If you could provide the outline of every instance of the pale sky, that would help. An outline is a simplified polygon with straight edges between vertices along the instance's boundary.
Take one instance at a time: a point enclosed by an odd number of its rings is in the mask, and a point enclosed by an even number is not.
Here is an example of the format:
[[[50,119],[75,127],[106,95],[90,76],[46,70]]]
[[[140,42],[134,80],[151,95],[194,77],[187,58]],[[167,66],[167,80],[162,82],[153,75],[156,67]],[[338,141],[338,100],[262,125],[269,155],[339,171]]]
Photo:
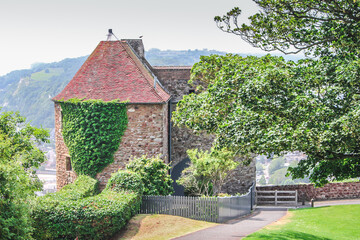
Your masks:
[[[0,76],[13,70],[30,68],[31,64],[37,62],[50,62],[59,61],[65,58],[70,58],[88,55],[93,51],[99,42],[106,39],[107,31],[110,27],[118,38],[137,38],[142,35],[145,49],[155,48],[166,50],[210,49],[236,53],[259,53],[263,51],[252,47],[237,36],[220,31],[213,20],[214,16],[224,14],[236,6],[243,10],[243,20],[258,11],[256,5],[250,0],[110,0],[0,0]]]

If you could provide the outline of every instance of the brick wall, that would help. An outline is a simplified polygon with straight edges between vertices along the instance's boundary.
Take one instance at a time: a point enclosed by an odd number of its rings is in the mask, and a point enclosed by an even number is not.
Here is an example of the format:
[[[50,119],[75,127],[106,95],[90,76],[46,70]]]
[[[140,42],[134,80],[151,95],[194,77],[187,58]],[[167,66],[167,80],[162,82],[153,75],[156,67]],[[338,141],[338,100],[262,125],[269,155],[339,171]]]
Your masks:
[[[256,189],[258,191],[278,190],[291,191],[298,190],[298,196],[299,202],[304,201],[302,200],[309,201],[312,199],[319,200],[342,199],[356,198],[360,198],[360,182],[350,182],[348,183],[331,183],[327,184],[323,187],[319,188],[315,188],[313,184],[286,185],[272,186],[257,186]]]
[[[118,150],[114,155],[114,162],[108,166],[100,173],[96,177],[100,182],[100,187],[102,190],[105,186],[112,173],[120,169],[124,168],[126,164],[132,156],[140,157],[142,155],[155,156],[161,153],[161,157],[165,160],[168,159],[167,139],[167,126],[168,112],[168,108],[167,104],[163,104],[133,105],[129,104],[127,108],[128,120],[128,125],[121,142]],[[56,155],[57,153],[57,189],[59,190],[65,185],[72,182],[76,179],[76,174],[72,171],[66,171],[66,157],[69,157],[68,150],[65,145],[61,133],[61,117],[59,104],[55,103]]]

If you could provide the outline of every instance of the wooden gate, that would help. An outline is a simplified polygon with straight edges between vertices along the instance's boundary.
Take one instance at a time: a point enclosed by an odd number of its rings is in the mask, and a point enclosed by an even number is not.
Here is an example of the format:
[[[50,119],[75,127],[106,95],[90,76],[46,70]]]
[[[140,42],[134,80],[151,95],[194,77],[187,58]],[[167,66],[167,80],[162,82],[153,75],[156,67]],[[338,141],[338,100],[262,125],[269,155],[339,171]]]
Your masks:
[[[278,204],[295,205],[297,208],[298,197],[297,190],[293,191],[283,191],[275,190],[273,191],[256,191],[256,199],[257,205],[273,205],[273,203],[276,207]]]

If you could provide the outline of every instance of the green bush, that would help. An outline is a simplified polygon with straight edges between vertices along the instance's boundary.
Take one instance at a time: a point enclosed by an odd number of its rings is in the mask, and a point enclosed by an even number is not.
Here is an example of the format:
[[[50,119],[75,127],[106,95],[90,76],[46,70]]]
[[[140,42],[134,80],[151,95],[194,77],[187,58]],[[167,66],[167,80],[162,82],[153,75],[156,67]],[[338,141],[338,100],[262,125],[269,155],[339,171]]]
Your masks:
[[[148,158],[146,155],[141,157],[132,159],[126,167],[129,170],[139,174],[144,185],[144,190],[143,195],[169,195],[173,193],[172,180],[169,174],[170,166],[164,163],[163,160],[158,157]]]
[[[130,171],[124,170],[120,170],[112,175],[107,184],[106,189],[106,190],[110,190],[118,192],[123,191],[128,191],[137,193],[141,195],[143,194],[144,188],[143,182],[138,174]]]
[[[33,205],[32,214],[34,233],[34,238],[39,240],[46,239],[70,239],[72,240],[78,237],[78,239],[108,239],[122,228],[131,217],[140,209],[141,197],[138,193],[132,192],[104,190],[101,194],[94,196],[90,196],[95,193],[97,181],[90,181],[88,177],[83,177],[75,183],[66,186],[57,193],[39,197]],[[76,186],[80,187],[78,193]],[[72,194],[77,197],[71,197]]]
[[[196,149],[189,149],[187,153],[191,161],[189,167],[185,168],[182,173],[180,178],[176,182],[185,187],[184,192],[189,195],[195,196],[200,195],[211,196],[215,196],[219,193],[221,193],[221,189],[225,182],[229,172],[237,167],[239,163],[234,161],[234,153],[225,149],[217,150],[212,148],[210,152]]]
[[[31,239],[31,233],[32,229],[31,227],[28,207],[28,203],[20,203],[12,201],[8,199],[4,199],[0,198],[0,240],[26,240]]]
[[[57,196],[55,198],[59,198],[73,200],[75,200],[83,198],[97,195],[99,193],[98,186],[98,181],[95,179],[85,175],[81,175],[77,177],[77,178],[74,182],[74,183],[66,185],[62,188],[62,190],[56,193],[50,194],[49,194],[44,197],[49,197],[54,198],[52,195],[53,195]]]

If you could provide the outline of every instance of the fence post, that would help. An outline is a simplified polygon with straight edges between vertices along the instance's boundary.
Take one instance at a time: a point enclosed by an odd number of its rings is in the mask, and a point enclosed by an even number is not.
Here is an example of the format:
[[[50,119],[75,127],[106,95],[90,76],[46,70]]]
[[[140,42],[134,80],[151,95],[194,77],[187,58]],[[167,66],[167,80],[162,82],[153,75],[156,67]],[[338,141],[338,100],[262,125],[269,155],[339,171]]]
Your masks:
[[[254,186],[254,182],[253,185],[251,187],[251,194],[250,192],[251,196],[251,207],[250,209],[252,212],[253,208],[253,194],[254,188],[253,190]]]
[[[275,190],[275,206],[277,206],[277,190]]]
[[[297,209],[298,197],[298,193],[296,189],[295,192],[295,203]]]

